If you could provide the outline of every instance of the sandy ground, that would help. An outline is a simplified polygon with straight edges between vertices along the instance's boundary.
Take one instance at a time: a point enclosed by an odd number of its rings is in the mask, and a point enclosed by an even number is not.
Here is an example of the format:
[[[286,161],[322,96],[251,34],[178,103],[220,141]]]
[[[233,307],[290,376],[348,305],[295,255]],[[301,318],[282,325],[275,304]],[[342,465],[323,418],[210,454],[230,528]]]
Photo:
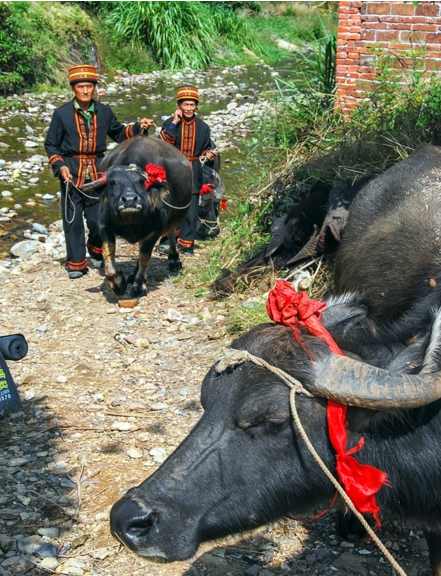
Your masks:
[[[117,298],[111,293],[101,271],[93,270],[80,280],[70,281],[60,263],[40,256],[15,269],[0,282],[0,334],[23,333],[30,344],[26,359],[8,363],[23,399],[21,410],[0,420],[0,576],[50,574],[130,576],[178,576],[185,575],[268,576],[272,574],[358,574],[369,576],[393,573],[373,544],[365,542],[350,543],[342,541],[335,532],[333,511],[314,523],[286,519],[252,533],[204,544],[192,560],[170,564],[153,564],[125,550],[110,536],[108,522],[110,507],[127,489],[147,478],[186,436],[200,416],[199,394],[202,377],[230,340],[223,325],[227,309],[226,304],[192,296],[190,266],[204,266],[206,249],[201,247],[192,263],[183,262],[187,275],[177,282],[167,277],[167,260],[154,256],[149,271],[149,292],[135,308],[119,308]],[[420,576],[429,572],[427,547],[417,527],[402,527],[385,519],[380,536],[410,576]],[[133,266],[135,250],[120,244],[118,259],[125,271]]]

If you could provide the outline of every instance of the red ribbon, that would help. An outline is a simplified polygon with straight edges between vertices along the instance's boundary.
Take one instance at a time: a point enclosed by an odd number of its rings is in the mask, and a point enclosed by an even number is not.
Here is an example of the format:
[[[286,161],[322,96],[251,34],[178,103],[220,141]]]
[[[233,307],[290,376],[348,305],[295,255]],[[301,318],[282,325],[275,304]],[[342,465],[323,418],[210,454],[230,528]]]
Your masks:
[[[145,171],[149,178],[145,182],[145,186],[147,190],[151,187],[154,182],[165,183],[167,182],[166,173],[164,169],[160,166],[155,165],[150,163],[145,166]]]
[[[203,184],[200,189],[199,194],[201,196],[205,194],[213,192],[215,185],[213,184]]]
[[[227,210],[227,200],[226,198],[222,198],[220,202],[220,211],[224,211]]]
[[[376,521],[376,529],[382,525],[378,517],[379,509],[376,503],[375,495],[384,484],[389,485],[386,473],[372,466],[361,464],[351,455],[361,449],[364,444],[363,436],[356,447],[346,450],[347,439],[346,420],[347,406],[328,400],[327,406],[328,430],[331,443],[336,453],[336,471],[348,495],[360,513],[371,513]],[[344,355],[321,322],[321,312],[328,304],[315,300],[310,300],[306,291],[297,293],[286,280],[278,280],[274,288],[269,294],[266,306],[269,317],[275,322],[291,327],[295,338],[312,360],[311,355],[306,349],[300,339],[300,333],[299,326],[304,326],[312,334],[326,342],[332,353]]]

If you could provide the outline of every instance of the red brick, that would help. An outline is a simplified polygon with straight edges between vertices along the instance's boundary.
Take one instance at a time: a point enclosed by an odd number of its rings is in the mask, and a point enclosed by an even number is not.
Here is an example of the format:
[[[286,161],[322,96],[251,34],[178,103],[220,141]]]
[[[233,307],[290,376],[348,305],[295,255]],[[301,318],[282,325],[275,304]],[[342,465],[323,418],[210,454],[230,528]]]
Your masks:
[[[375,41],[376,37],[376,31],[372,30],[366,30],[366,29],[362,31],[361,35],[361,39],[365,41],[368,40]]]
[[[373,22],[369,24],[368,28],[372,30],[382,30],[384,27],[382,23],[380,22]]]
[[[382,21],[386,21],[391,25],[396,24],[411,25],[412,22],[414,17],[393,16],[392,16],[382,18]]]
[[[372,73],[367,73],[359,74],[359,78],[362,80],[373,80],[376,78],[376,74],[371,72]]]
[[[441,68],[441,61],[438,60],[428,59],[425,61],[425,65],[428,70],[440,70]]]
[[[438,26],[427,23],[424,24],[413,24],[412,26],[413,30],[420,31],[432,32],[436,32],[440,30]]]
[[[389,29],[394,30],[411,30],[413,27],[411,23],[398,22],[396,23],[391,23],[389,27]]]
[[[406,42],[411,43],[409,42],[417,43],[422,42],[424,43],[426,39],[426,32],[402,31],[399,34],[400,40]]]
[[[438,2],[434,3],[430,2],[419,2],[417,6],[416,5],[416,9],[415,13],[418,15],[431,16],[438,16],[439,14],[439,4]]]
[[[338,35],[346,33],[352,33],[350,34],[360,33],[361,29],[361,26],[339,26],[338,29]]]
[[[433,43],[437,44],[441,43],[441,33],[437,32],[439,33],[428,33],[426,39],[427,43]]]
[[[396,15],[402,15],[413,16],[415,12],[415,7],[412,2],[411,4],[410,2],[404,3],[398,2],[395,2],[391,3],[391,9],[390,13]]]
[[[376,34],[377,40],[377,42],[386,42],[394,40],[398,40],[399,35],[398,31],[386,31],[378,30]]]
[[[367,13],[379,15],[385,14],[389,14],[390,12],[390,3],[388,2],[370,2],[367,6]]]
[[[359,34],[355,34],[346,33],[342,34],[339,34],[339,38],[341,38],[347,40],[357,40],[361,37],[360,36]]]
[[[415,16],[411,18],[407,18],[406,21],[408,21],[412,23],[413,24],[425,24],[432,23],[432,22],[430,18],[423,17],[419,17]]]

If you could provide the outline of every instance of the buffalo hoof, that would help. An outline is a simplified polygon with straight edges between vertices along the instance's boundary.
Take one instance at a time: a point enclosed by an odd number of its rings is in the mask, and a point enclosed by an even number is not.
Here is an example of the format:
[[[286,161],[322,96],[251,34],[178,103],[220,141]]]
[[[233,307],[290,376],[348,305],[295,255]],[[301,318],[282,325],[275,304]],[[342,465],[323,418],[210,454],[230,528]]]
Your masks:
[[[140,296],[142,291],[142,288],[143,284],[141,283],[137,283],[135,282],[132,286],[131,291],[130,293],[132,298],[136,298]]]
[[[178,275],[180,271],[182,268],[182,264],[179,259],[179,257],[171,257],[174,255],[170,255],[168,260],[169,270],[172,275]]]
[[[125,278],[123,274],[121,273],[116,276],[115,280],[108,279],[109,284],[111,288],[115,295],[120,296],[124,295],[126,291],[127,287],[127,283]]]

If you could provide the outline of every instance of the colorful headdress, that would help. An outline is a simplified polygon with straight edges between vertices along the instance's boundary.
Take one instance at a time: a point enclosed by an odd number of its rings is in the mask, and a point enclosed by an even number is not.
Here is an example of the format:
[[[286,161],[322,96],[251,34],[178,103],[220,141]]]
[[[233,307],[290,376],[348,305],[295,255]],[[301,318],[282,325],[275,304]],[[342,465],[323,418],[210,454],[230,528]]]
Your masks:
[[[77,65],[70,67],[68,71],[69,81],[71,85],[78,82],[91,82],[96,84],[98,81],[97,71],[95,66],[91,65]]]
[[[196,87],[192,86],[183,86],[178,88],[177,93],[177,100],[178,102],[182,100],[193,100],[197,102],[198,104],[199,100],[199,95],[198,90]]]

